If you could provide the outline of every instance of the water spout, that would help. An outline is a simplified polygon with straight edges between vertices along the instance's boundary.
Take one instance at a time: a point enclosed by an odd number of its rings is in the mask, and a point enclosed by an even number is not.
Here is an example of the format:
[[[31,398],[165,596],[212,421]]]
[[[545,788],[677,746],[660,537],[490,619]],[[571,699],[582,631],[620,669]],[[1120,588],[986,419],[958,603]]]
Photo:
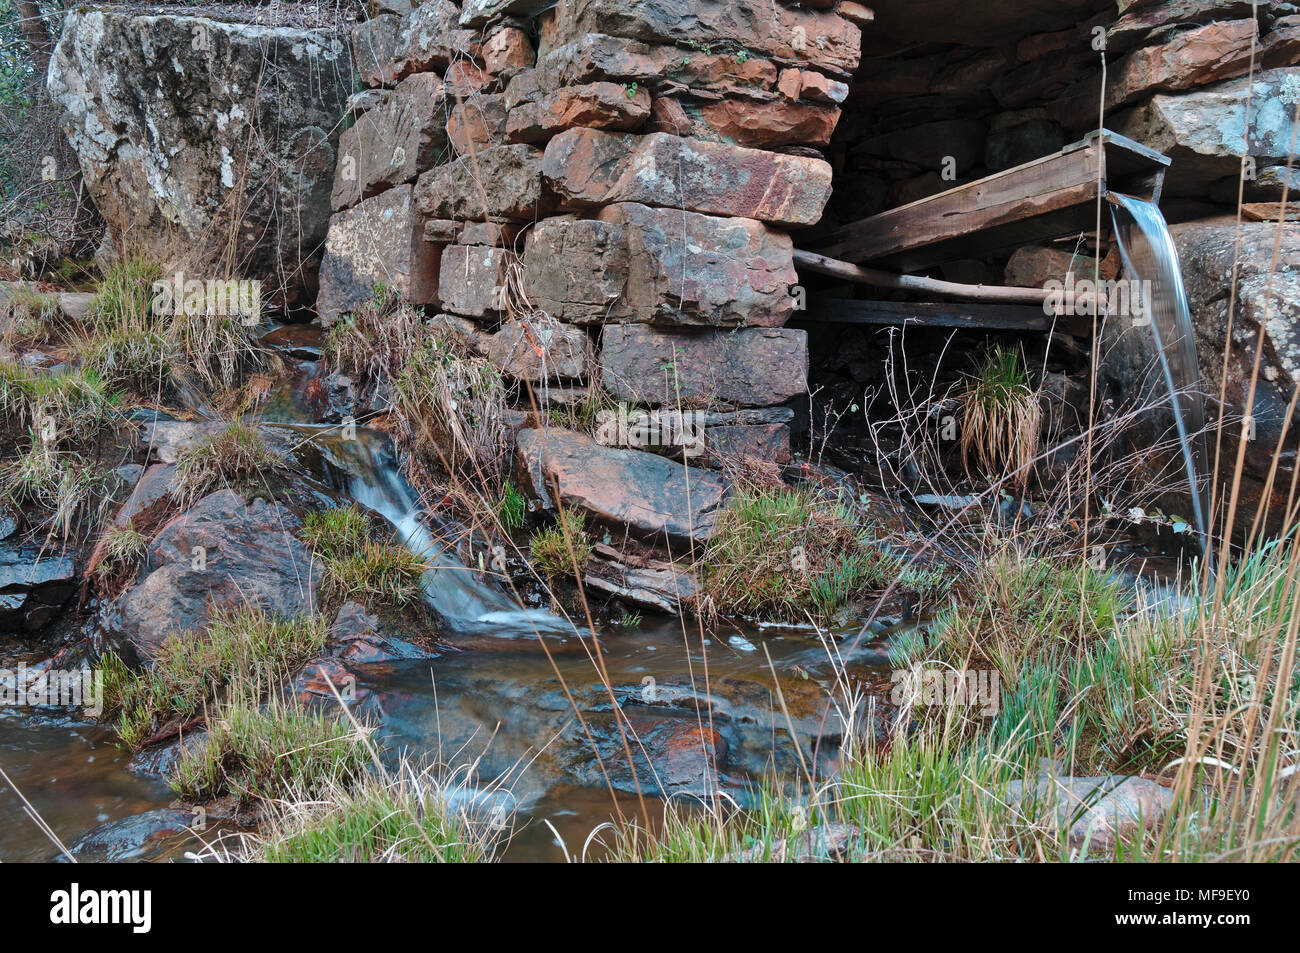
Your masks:
[[[1207,492],[1208,454],[1205,442],[1205,415],[1195,337],[1176,247],[1163,215],[1154,203],[1108,191],[1115,231],[1126,269],[1150,291],[1142,297],[1146,317],[1151,328],[1178,435],[1192,503],[1194,521],[1201,540],[1203,552],[1209,556],[1210,534]]]

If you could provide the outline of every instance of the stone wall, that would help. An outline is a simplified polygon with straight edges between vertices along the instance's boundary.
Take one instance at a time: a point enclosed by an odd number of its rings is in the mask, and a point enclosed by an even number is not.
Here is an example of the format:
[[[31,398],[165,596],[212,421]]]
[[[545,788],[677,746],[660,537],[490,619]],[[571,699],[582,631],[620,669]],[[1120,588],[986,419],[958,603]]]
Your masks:
[[[562,0],[431,0],[411,9],[399,0],[385,0],[377,14],[354,30],[354,55],[368,88],[348,104],[355,121],[342,135],[318,309],[327,322],[356,305],[381,281],[433,314],[450,314],[508,376],[565,393],[600,384],[613,397],[649,406],[683,406],[721,412],[731,440],[781,460],[789,457],[788,409],[768,412],[749,434],[726,413],[781,404],[806,390],[806,334],[783,328],[795,309],[791,232],[818,222],[831,193],[831,168],[816,148],[828,145],[859,58],[861,30],[871,13],[851,2],[788,4],[771,0]]]

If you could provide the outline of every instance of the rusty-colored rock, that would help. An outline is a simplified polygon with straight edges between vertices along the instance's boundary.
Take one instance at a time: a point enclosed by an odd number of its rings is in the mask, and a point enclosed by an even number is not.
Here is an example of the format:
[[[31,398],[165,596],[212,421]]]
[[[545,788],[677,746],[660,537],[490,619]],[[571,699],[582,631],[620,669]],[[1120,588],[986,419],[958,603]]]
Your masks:
[[[798,9],[770,0],[694,0],[687,6],[679,0],[582,0],[557,7],[556,39],[561,44],[594,32],[654,43],[725,47],[731,44],[786,63],[812,66],[840,75],[852,75],[860,61],[861,29],[855,24],[828,11]]]
[[[781,224],[805,225],[815,223],[820,217],[831,190],[831,166],[822,160],[694,140],[661,133],[639,136],[573,128],[553,138],[546,148],[543,170],[548,181],[569,207],[579,208],[600,206],[615,202],[635,202],[648,205],[674,207],[702,213],[732,215]]]
[[[716,473],[695,469],[650,453],[603,446],[588,435],[550,427],[545,430],[524,429],[516,438],[521,482],[537,497],[549,502],[557,491],[563,503],[616,530],[625,527],[637,536],[652,539],[666,537],[675,542],[709,538],[726,495],[726,484]]]
[[[1176,35],[1167,43],[1137,49],[1126,58],[1107,86],[1107,108],[1117,108],[1145,93],[1181,90],[1243,75],[1249,70],[1252,48],[1258,37],[1258,24],[1253,18],[1233,21],[1215,22]]]
[[[720,100],[703,102],[696,108],[700,119],[725,142],[753,148],[769,149],[798,144],[827,146],[840,116],[839,107],[780,99],[760,101],[725,98]]]
[[[531,318],[508,322],[486,343],[486,350],[489,360],[508,377],[538,383],[580,379],[586,377],[591,345],[585,332],[578,328],[545,318]]]
[[[478,94],[463,100],[452,108],[446,124],[446,135],[457,155],[462,156],[481,152],[495,145],[505,143],[506,117],[503,94]]]
[[[544,96],[534,102],[520,104],[510,111],[507,123],[507,136],[510,142],[543,143],[554,135],[567,129],[578,127],[625,131],[637,129],[650,114],[651,96],[647,89],[633,89],[617,83],[601,82],[580,86],[566,87]]]

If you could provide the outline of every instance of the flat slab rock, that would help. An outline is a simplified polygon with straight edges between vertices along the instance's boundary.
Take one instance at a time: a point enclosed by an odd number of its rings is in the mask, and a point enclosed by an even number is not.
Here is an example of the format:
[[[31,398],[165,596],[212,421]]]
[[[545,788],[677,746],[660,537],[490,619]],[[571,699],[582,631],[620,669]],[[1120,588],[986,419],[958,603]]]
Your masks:
[[[589,129],[570,129],[553,138],[547,146],[541,168],[547,182],[570,208],[590,208],[618,202],[631,202],[711,214],[750,218],[775,224],[810,225],[819,221],[831,191],[832,167],[822,159],[789,155],[659,133],[642,136]]]
[[[603,446],[586,434],[555,428],[545,430],[525,429],[517,437],[520,477],[535,495],[549,505],[553,492],[558,492],[563,503],[609,526],[626,527],[641,538],[666,537],[675,542],[704,541],[711,535],[727,495],[727,484],[718,474],[687,467],[654,454]]]
[[[718,404],[745,407],[776,405],[807,391],[807,331],[788,328],[742,328],[726,331],[675,331],[636,324],[607,326],[603,332],[602,385],[616,399],[651,405],[675,405],[679,401],[694,407]]]

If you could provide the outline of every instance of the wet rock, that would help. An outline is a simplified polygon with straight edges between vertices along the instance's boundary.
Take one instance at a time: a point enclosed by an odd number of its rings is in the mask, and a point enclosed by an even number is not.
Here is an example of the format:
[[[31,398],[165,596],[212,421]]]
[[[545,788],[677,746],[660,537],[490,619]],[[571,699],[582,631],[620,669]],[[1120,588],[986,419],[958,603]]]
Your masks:
[[[447,104],[442,82],[435,73],[419,73],[406,78],[387,96],[382,104],[363,113],[353,126],[342,133],[339,142],[339,160],[335,173],[331,201],[334,210],[349,208],[364,198],[372,197],[394,186],[413,181],[420,172],[433,167],[447,152]]]
[[[1155,95],[1149,102],[1115,116],[1113,129],[1169,156],[1172,161],[1165,185],[1166,195],[1201,196],[1207,184],[1221,178],[1240,175],[1242,155],[1255,156],[1258,167],[1284,163],[1289,150],[1297,95],[1294,90],[1300,69],[1274,69],[1255,74],[1253,81],[1245,77],[1215,84],[1186,93]],[[1247,125],[1245,106],[1248,94],[1253,104]]]
[[[51,622],[76,591],[79,580],[74,559],[52,547],[44,547],[37,543],[26,543],[11,536],[0,541],[0,633],[38,631]]]
[[[401,185],[368,199],[332,218],[321,268],[317,311],[323,318],[332,319],[372,297],[375,284],[383,283],[413,304],[428,304],[437,300],[440,247],[423,240],[423,220],[415,208],[412,185]]]
[[[659,133],[639,136],[573,128],[557,136],[547,145],[543,167],[547,180],[569,208],[590,208],[620,201],[754,219],[777,224],[809,225],[818,221],[831,192],[831,168],[822,160],[702,141]]]
[[[546,430],[522,429],[517,438],[520,478],[533,495],[549,504],[552,493],[558,492],[564,503],[607,525],[631,530],[634,534],[649,539],[665,536],[674,541],[705,540],[711,533],[726,494],[726,483],[714,473],[692,469],[653,454],[602,446],[585,434],[555,428]]]
[[[319,568],[296,535],[302,523],[291,509],[259,499],[247,503],[230,489],[208,495],[188,511],[167,525],[150,545],[141,580],[106,609],[101,626],[110,640],[141,661],[148,662],[166,636],[202,626],[215,609],[253,605],[285,618],[315,611]]]
[[[311,362],[319,361],[323,355],[323,330],[318,324],[288,324],[275,329],[261,338],[262,343],[297,360]]]
[[[344,662],[336,658],[320,658],[305,663],[292,680],[290,694],[302,705],[337,711],[340,699],[347,705],[366,700],[370,693],[367,689],[358,685],[357,677]]]
[[[415,191],[416,203],[422,212],[435,218],[463,220],[499,219],[529,221],[550,211],[554,201],[542,181],[542,152],[527,144],[507,144],[493,147],[428,171],[420,176]],[[478,182],[491,184],[490,188],[480,190]]]
[[[128,861],[162,860],[177,854],[185,844],[195,842],[193,830],[196,824],[196,816],[190,811],[171,809],[158,809],[100,825],[81,837],[68,847],[69,851],[79,862],[104,863],[118,863]]]
[[[584,3],[564,4],[557,9],[556,43],[566,43],[590,33],[620,36],[654,43],[725,47],[730,44],[791,65],[812,66],[837,75],[853,75],[860,58],[861,31],[858,26],[829,12],[794,8],[764,0],[693,0],[688,17],[677,0],[588,0]]]
[[[588,337],[582,329],[563,324],[553,318],[544,316],[512,321],[506,324],[486,342],[486,353],[490,361],[509,378],[536,383],[580,379],[586,377],[591,348]]]
[[[603,331],[602,384],[613,397],[651,405],[675,405],[680,400],[693,407],[717,403],[740,406],[764,406],[780,403],[807,391],[807,336],[805,331],[785,328],[740,328],[732,331],[678,332],[638,325],[611,325]]]
[[[379,617],[365,611],[364,607],[353,601],[340,608],[327,632],[326,647],[332,657],[342,660],[346,665],[378,663],[409,659],[435,659],[439,653],[417,646],[408,641],[381,633]]]
[[[64,110],[64,125],[90,195],[113,235],[135,251],[166,260],[181,243],[197,254],[218,240],[248,276],[286,277],[292,287],[300,280],[299,266],[325,238],[337,140],[336,127],[351,89],[352,60],[346,39],[335,32],[241,22],[233,14],[217,19],[173,13],[143,14],[125,8],[100,11],[75,10],[66,15],[48,75],[49,92]],[[238,186],[242,201],[230,200]]]
[[[613,595],[628,604],[676,616],[695,597],[697,590],[693,577],[670,563],[621,552],[603,544],[594,546],[594,555],[584,574],[584,582],[588,587]]]
[[[1007,799],[1012,806],[1033,817],[1038,810],[1054,811],[1059,823],[1070,823],[1068,841],[1070,848],[1079,849],[1086,845],[1092,850],[1103,852],[1113,850],[1117,843],[1131,840],[1144,829],[1155,829],[1176,800],[1174,791],[1149,780],[1135,777],[1110,776],[1106,777],[1044,777],[1031,782],[1012,781],[1008,786]]]
[[[595,221],[565,215],[546,220],[534,230],[525,253],[525,283],[532,301],[552,316],[570,323],[605,323],[613,321],[640,321],[664,324],[780,326],[793,314],[794,301],[788,290],[797,282],[790,237],[753,220],[712,216],[626,203],[603,208]]]
[[[507,124],[507,136],[510,142],[543,143],[557,133],[576,127],[610,130],[636,130],[650,115],[651,95],[648,89],[635,89],[611,82],[598,82],[581,86],[566,87],[545,95],[536,101],[520,104],[510,111]]]
[[[207,744],[208,733],[204,727],[196,730],[187,730],[165,743],[143,749],[134,753],[127,765],[127,771],[133,775],[166,778],[171,777],[182,754],[199,750]]]
[[[488,318],[503,310],[506,272],[510,262],[510,253],[505,249],[482,246],[450,245],[442,251],[439,282],[442,305],[448,312],[478,319]]]
[[[146,525],[151,515],[164,513],[175,504],[172,496],[175,485],[175,465],[167,463],[157,463],[148,467],[135,483],[131,493],[114,518],[114,525],[122,529],[137,524]]]

